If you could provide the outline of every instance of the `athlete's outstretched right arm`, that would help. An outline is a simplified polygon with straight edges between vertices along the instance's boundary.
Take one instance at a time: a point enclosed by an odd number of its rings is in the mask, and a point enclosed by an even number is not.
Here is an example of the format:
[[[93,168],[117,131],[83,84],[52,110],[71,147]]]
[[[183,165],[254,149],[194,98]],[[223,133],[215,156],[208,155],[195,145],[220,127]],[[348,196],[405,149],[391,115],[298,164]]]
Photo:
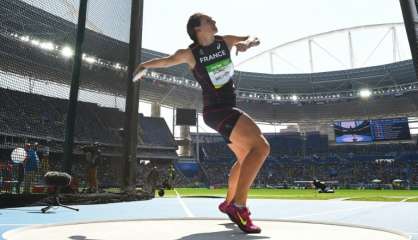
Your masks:
[[[155,59],[144,62],[138,65],[133,75],[134,75],[134,81],[138,81],[138,80],[142,79],[148,69],[157,68],[166,68],[177,65],[185,63],[187,63],[190,67],[192,59],[194,58],[189,49],[181,49],[177,51],[172,55],[166,57],[160,58]]]

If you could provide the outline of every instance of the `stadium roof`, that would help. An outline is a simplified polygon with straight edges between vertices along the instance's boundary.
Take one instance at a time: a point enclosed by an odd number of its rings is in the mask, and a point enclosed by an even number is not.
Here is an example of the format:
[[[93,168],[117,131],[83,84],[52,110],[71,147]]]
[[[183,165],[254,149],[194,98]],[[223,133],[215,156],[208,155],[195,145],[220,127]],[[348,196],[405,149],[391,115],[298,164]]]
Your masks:
[[[70,86],[71,78],[71,60],[63,58],[58,52],[65,46],[70,46],[74,45],[76,25],[68,21],[20,1],[8,0],[3,0],[0,6],[0,14],[7,17],[0,23],[0,54],[3,60],[0,64],[0,69],[7,72],[33,78],[61,83]],[[397,87],[405,84],[416,83],[416,77],[412,61],[405,61],[380,66],[348,70],[308,74],[265,74],[245,72],[235,72],[236,87],[239,91],[258,92],[268,94],[321,94],[350,91],[356,91],[364,87],[373,88]],[[128,58],[128,44],[90,30],[86,30],[83,52],[94,59],[94,63],[83,61],[81,85],[82,88],[124,96],[126,92],[126,71],[123,66],[126,66]],[[364,113],[355,108],[351,101],[343,100],[331,101],[327,99],[318,102],[313,99],[309,104],[288,102],[284,103],[277,103],[266,97],[257,102],[252,101],[247,97],[239,94],[239,104],[259,120],[270,121],[293,121],[303,118],[314,119],[357,116]],[[148,78],[142,85],[140,94],[143,99],[177,107],[200,107],[200,89],[187,87],[165,81],[160,81],[156,78]],[[410,114],[413,109],[407,104],[399,102],[402,97],[393,100],[401,104],[394,108],[378,108],[379,103],[385,104],[383,98],[376,102],[372,109],[381,109],[375,112],[368,110],[368,114]],[[180,78],[191,82],[195,82],[186,66],[182,65],[167,69],[155,69],[156,72],[165,74],[166,78]],[[146,60],[167,55],[156,51],[142,49],[142,59]],[[32,43],[36,41],[49,41],[54,44],[54,51],[45,51]],[[364,109],[364,104],[358,103],[359,110]],[[415,93],[411,93],[404,96],[412,96],[415,100]],[[260,109],[259,104],[270,105]],[[328,106],[322,105],[328,102],[333,102]],[[354,107],[344,107],[350,104]],[[340,109],[345,111],[340,114]],[[314,102],[321,104],[310,104]]]

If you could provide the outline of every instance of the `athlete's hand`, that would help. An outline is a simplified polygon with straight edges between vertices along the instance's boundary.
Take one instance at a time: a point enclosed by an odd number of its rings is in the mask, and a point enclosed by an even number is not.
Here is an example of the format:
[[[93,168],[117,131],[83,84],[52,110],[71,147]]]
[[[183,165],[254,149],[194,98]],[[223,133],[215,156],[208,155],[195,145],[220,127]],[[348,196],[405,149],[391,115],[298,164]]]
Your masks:
[[[250,47],[258,46],[260,44],[260,40],[256,37],[250,42],[249,46],[250,44]]]
[[[257,46],[261,43],[260,42],[258,38],[255,38],[249,41],[248,40],[239,42],[235,44],[236,50],[236,55],[238,55],[238,52],[244,52],[248,49],[252,47]]]
[[[239,42],[235,44],[236,50],[236,55],[238,55],[238,52],[245,52],[249,47],[250,49],[250,44],[244,41],[240,41],[242,42]]]
[[[135,70],[133,74],[133,82],[136,82],[143,79],[143,78],[147,72],[147,69],[141,65],[138,65],[138,66]]]

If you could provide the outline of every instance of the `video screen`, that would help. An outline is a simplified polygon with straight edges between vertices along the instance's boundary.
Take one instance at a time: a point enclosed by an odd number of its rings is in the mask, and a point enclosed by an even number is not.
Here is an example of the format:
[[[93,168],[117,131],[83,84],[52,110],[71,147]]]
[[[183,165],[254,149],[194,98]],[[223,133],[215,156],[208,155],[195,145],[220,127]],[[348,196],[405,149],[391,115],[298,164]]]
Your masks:
[[[372,142],[372,137],[370,125],[370,120],[354,120],[352,121],[338,121],[334,122],[334,128],[336,143],[345,143],[366,142]]]
[[[371,120],[371,124],[372,136],[374,141],[397,140],[410,140],[411,136],[407,117],[403,117],[401,118],[379,119],[375,120]]]
[[[385,141],[394,140],[410,140],[411,136],[407,117],[401,117],[399,118],[382,119],[364,120],[342,121],[338,121],[334,122],[334,128],[336,143],[344,143],[367,142]]]

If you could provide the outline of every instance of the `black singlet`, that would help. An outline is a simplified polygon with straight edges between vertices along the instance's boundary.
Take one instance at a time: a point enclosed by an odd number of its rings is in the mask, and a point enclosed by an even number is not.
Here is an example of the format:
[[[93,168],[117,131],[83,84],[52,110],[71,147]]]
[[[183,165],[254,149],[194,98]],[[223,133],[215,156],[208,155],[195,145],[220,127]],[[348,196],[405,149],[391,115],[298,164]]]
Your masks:
[[[229,48],[221,36],[215,36],[215,40],[210,46],[201,46],[195,43],[189,46],[195,58],[196,64],[192,72],[195,78],[200,84],[202,88],[203,102],[204,107],[215,106],[230,106],[232,107],[236,105],[236,98],[235,89],[232,77],[234,72],[233,64],[231,60]]]

